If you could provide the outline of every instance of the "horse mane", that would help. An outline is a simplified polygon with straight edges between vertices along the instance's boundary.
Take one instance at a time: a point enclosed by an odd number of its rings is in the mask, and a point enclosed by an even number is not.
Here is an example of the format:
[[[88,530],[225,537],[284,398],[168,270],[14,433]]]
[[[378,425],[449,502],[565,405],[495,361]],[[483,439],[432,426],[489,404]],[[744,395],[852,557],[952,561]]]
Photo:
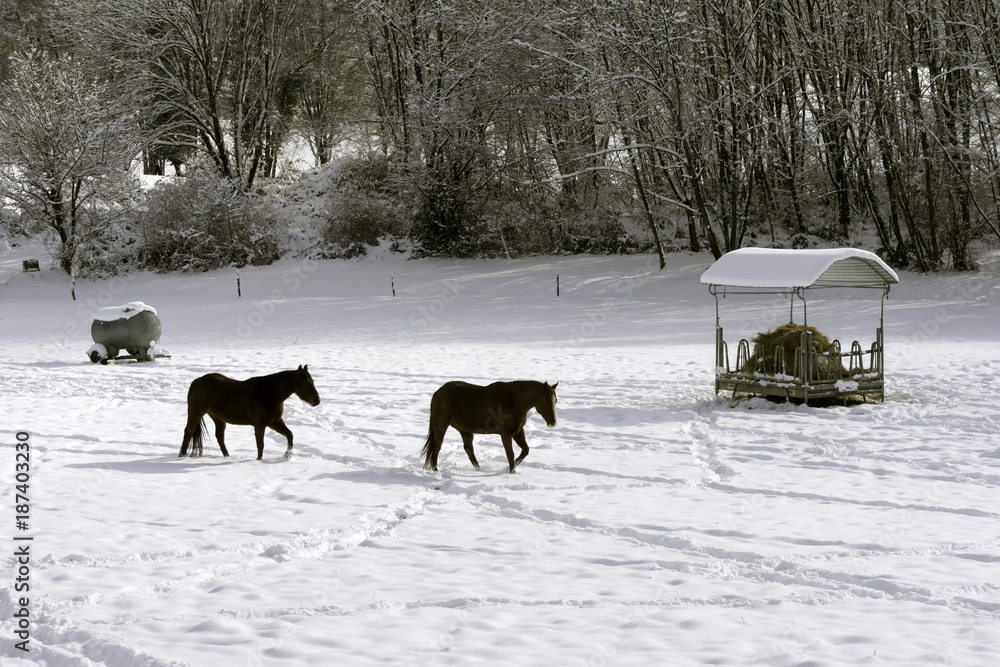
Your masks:
[[[295,369],[278,372],[262,376],[257,376],[249,378],[246,382],[251,384],[255,392],[261,392],[271,396],[283,396],[282,400],[294,393],[295,383],[295,376],[299,371]]]
[[[279,378],[284,379],[284,377],[290,376],[299,372],[297,369],[291,369],[277,372],[266,375],[248,378],[248,381],[255,381],[277,379]]]
[[[525,387],[529,387],[541,394],[547,388],[553,388],[553,385],[550,385],[546,382],[534,380],[516,380],[503,384],[514,385],[519,385]]]

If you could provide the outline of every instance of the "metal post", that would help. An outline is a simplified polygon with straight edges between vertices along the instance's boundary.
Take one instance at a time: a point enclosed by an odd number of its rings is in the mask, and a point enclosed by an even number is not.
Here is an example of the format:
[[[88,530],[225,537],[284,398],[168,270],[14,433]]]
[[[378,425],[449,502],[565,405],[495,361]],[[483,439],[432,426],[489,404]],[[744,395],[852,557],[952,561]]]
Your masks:
[[[717,331],[716,340],[716,368],[722,367],[721,359],[722,351],[723,332],[721,326],[720,319],[718,294],[714,285],[709,288],[715,299],[716,331]]]

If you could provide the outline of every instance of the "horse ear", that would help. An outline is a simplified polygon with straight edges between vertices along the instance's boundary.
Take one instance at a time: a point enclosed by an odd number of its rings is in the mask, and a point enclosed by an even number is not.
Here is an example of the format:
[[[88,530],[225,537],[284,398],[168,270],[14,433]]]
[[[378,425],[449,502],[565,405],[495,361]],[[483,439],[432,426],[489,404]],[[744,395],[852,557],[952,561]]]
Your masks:
[[[560,382],[557,382],[552,385],[551,386],[552,389],[555,390],[559,383]]]
[[[298,368],[299,371],[308,371],[308,366],[306,365],[300,365]]]

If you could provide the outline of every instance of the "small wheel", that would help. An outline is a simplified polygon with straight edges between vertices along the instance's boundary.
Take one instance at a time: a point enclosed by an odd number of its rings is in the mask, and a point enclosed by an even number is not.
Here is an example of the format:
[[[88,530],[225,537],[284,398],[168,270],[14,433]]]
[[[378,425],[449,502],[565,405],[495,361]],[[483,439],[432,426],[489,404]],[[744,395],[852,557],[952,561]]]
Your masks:
[[[97,363],[102,361],[102,357],[98,351],[95,350],[90,353],[89,357],[92,363]],[[106,359],[105,362],[106,364]]]

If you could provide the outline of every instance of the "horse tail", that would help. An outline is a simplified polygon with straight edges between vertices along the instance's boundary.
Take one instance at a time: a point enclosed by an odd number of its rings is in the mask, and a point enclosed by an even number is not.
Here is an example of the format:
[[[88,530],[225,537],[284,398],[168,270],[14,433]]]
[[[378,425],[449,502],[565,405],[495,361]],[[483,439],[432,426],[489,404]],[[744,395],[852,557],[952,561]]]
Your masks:
[[[205,429],[204,417],[198,423],[192,436],[190,455],[192,457],[201,457],[203,454],[203,436]]]
[[[434,469],[434,461],[440,449],[440,445],[434,437],[433,423],[428,428],[428,434],[420,453],[424,460],[423,469]]]

